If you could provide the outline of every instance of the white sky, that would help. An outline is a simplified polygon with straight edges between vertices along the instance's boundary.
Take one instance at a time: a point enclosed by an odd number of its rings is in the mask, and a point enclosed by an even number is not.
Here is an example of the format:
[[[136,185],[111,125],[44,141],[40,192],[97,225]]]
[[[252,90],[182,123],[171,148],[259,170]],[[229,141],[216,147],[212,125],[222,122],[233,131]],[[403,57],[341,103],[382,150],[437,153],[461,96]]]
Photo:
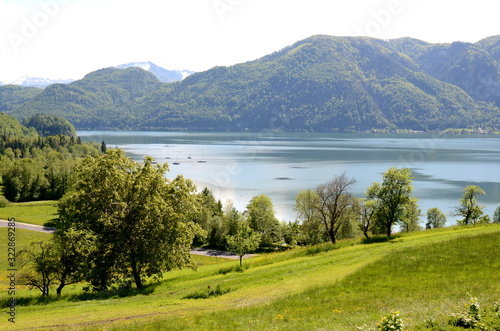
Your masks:
[[[105,67],[136,61],[150,61],[168,69],[206,70],[217,65],[230,65],[256,59],[315,34],[343,36],[364,35],[386,39],[409,36],[431,42],[476,41],[489,36],[500,34],[500,2],[496,0],[341,0],[104,0],[0,0],[0,81],[8,83],[22,76],[81,79],[86,73]]]

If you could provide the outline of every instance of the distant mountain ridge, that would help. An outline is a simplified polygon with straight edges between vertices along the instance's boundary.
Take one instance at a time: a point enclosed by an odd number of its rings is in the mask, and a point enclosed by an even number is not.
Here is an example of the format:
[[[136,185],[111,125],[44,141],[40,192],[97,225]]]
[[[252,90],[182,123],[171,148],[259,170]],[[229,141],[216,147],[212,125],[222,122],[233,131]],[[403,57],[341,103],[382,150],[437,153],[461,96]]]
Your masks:
[[[17,117],[24,117],[40,113],[66,117],[79,129],[208,130],[236,131],[249,130],[335,132],[354,132],[378,129],[442,130],[448,128],[500,128],[500,91],[499,86],[500,54],[500,36],[486,38],[476,43],[433,44],[410,38],[402,38],[388,41],[365,37],[337,37],[318,35],[299,41],[292,45],[256,60],[227,67],[215,67],[209,70],[192,74],[180,81],[166,84],[161,82],[155,74],[140,68],[152,69],[152,63],[136,63],[125,69],[109,68],[98,70],[68,85],[53,84],[41,92],[33,90],[28,98],[21,89],[4,93],[5,86],[0,87],[0,108]],[[16,103],[12,104],[9,96],[15,96]]]
[[[168,70],[158,66],[153,63],[148,61],[149,62],[135,62],[124,64],[115,67],[121,69],[136,67],[152,72],[161,82],[167,83],[179,81],[196,72],[192,71],[186,70]]]
[[[42,78],[23,76],[14,81],[9,83],[8,85],[15,85],[25,87],[33,87],[44,88],[52,84],[68,84],[76,80],[74,79],[58,79]]]

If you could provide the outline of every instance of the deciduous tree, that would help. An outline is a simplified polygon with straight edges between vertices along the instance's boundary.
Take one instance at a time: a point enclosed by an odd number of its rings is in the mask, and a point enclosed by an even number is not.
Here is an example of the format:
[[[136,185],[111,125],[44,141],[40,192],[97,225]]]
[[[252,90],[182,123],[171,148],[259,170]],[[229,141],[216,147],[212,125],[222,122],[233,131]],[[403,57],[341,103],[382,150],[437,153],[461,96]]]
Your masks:
[[[315,191],[318,196],[319,203],[316,206],[320,218],[324,226],[324,230],[328,235],[332,243],[336,243],[338,233],[343,223],[348,221],[350,212],[349,209],[353,203],[353,199],[349,191],[350,187],[356,182],[355,179],[350,179],[344,174],[333,177],[333,179],[326,183],[318,186]]]
[[[427,213],[427,218],[426,229],[428,229],[444,227],[446,223],[447,219],[445,214],[441,212],[438,208],[434,207],[435,208],[430,208]]]
[[[87,157],[76,169],[76,181],[72,191],[63,198],[59,206],[59,221],[57,226],[63,234],[71,229],[88,232],[94,236],[94,253],[89,255],[87,263],[91,266],[86,276],[96,290],[106,289],[110,284],[116,281],[127,282],[130,278],[138,288],[142,286],[144,277],[160,277],[164,271],[191,265],[190,248],[194,236],[201,228],[190,221],[196,211],[196,206],[194,194],[195,188],[191,181],[179,176],[172,180],[165,178],[168,165],[153,165],[153,158],[147,157],[142,165],[127,158],[121,150],[108,150],[108,154],[95,157]]]
[[[227,236],[227,243],[228,249],[235,252],[239,256],[240,266],[242,266],[242,260],[243,256],[254,251],[259,247],[261,239],[261,235],[258,233],[253,231],[247,223],[243,221],[239,226],[236,234],[231,236]]]
[[[460,216],[464,218],[458,221],[459,224],[467,225],[474,224],[479,221],[483,213],[485,206],[477,204],[477,197],[480,195],[484,195],[485,191],[478,186],[473,185],[469,185],[464,188],[463,195],[460,201],[460,206],[455,208],[454,216]]]
[[[377,224],[380,230],[385,231],[388,237],[391,235],[392,227],[396,224],[404,225],[405,220],[411,215],[407,213],[412,212],[412,208],[416,207],[416,199],[412,200],[411,194],[413,189],[411,184],[412,180],[410,169],[406,168],[399,169],[392,167],[384,173],[382,183],[375,182],[367,189],[367,197],[376,201],[375,212]]]
[[[248,222],[249,225],[252,230],[262,235],[261,242],[261,246],[271,246],[272,244],[279,243],[281,239],[280,222],[276,219],[274,207],[270,198],[265,195],[260,195],[251,199],[246,210]]]

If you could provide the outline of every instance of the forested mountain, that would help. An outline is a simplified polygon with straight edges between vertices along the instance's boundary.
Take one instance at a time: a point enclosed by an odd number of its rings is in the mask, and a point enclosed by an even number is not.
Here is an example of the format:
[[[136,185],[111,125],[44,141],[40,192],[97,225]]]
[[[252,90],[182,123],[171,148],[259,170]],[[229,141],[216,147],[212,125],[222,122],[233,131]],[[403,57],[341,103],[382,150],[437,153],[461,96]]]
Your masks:
[[[29,100],[6,109],[7,100],[0,97],[0,107],[19,118],[40,113],[66,117],[78,128],[105,129],[149,129],[314,131],[319,132],[342,131],[359,131],[373,129],[404,129],[429,130],[478,126],[500,129],[500,88],[499,84],[500,54],[500,37],[491,37],[474,44],[457,42],[452,44],[432,44],[409,38],[386,41],[372,38],[354,37],[313,36],[260,59],[228,67],[216,67],[204,72],[196,73],[179,82],[164,84],[150,73],[138,68],[121,70],[109,68],[91,73],[81,80],[68,85],[52,85]]]

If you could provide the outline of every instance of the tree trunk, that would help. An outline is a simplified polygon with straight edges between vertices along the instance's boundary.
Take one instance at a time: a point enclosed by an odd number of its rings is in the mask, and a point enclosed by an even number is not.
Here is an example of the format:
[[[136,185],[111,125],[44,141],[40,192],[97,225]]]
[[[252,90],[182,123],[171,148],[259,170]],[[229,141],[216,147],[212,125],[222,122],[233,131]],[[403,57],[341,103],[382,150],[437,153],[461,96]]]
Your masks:
[[[333,244],[337,243],[336,242],[336,237],[334,232],[333,229],[330,229],[328,232],[328,234]]]
[[[135,260],[133,260],[131,264],[134,279],[136,286],[136,288],[140,288],[143,287],[142,281]]]
[[[56,290],[57,296],[58,297],[62,296],[61,295],[62,290],[65,286],[66,285],[64,279],[57,288]]]
[[[242,259],[243,255],[240,255],[239,257],[240,263],[240,267],[242,267]]]

